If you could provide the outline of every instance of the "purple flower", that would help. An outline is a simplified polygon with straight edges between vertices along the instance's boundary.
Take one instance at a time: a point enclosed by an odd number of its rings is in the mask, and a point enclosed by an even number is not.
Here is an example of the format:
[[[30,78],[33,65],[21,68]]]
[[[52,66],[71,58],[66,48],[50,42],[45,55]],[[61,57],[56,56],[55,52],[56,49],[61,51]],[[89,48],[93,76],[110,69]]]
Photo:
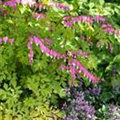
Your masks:
[[[4,39],[3,40],[5,44],[7,43],[8,39],[8,37],[6,36],[2,38]]]
[[[114,120],[120,120],[120,115],[116,115]]]
[[[37,20],[42,19],[43,19],[47,16],[45,14],[41,13],[33,13],[33,15]]]
[[[101,41],[98,41],[97,44],[98,47],[102,47]]]
[[[98,15],[96,16],[94,16],[93,19],[94,20],[98,22],[105,22],[107,20],[103,17]]]
[[[113,46],[111,45],[110,44],[109,49],[110,53],[113,53]]]
[[[101,26],[105,31],[106,33],[111,34],[116,34],[116,30],[113,28],[112,28],[111,24],[102,24]]]
[[[35,43],[36,44],[36,46],[39,46],[42,52],[44,52],[47,56],[54,57],[54,58],[62,58],[63,56],[61,54],[53,50],[49,49],[47,46],[44,45],[43,40],[43,39],[35,36],[34,37],[31,37],[29,38],[29,42],[28,42],[28,48],[30,51],[32,51],[32,43]],[[49,40],[49,42],[51,41],[49,39],[46,39],[46,40]],[[32,63],[32,62],[29,62]],[[30,55],[29,55],[30,56]],[[30,58],[30,57],[29,57]],[[31,61],[31,60],[30,61]],[[32,60],[33,61],[33,60]]]
[[[91,17],[82,15],[83,16],[77,16],[72,18],[72,22],[77,22],[81,21],[82,22],[86,22],[90,24],[92,24],[93,21]]]
[[[65,16],[63,19],[63,21],[66,21],[71,20],[71,16]]]
[[[66,66],[62,65],[60,68],[63,70],[67,69],[66,70],[70,72],[68,73],[70,73],[72,78],[71,81],[71,85],[73,86],[74,85],[74,81],[76,77],[76,73],[77,74],[80,72],[73,66]]]
[[[49,30],[51,32],[53,32],[53,27],[50,27]]]
[[[28,56],[29,56],[29,64],[32,65],[33,61],[33,56],[34,54],[32,50],[31,50]]]
[[[27,45],[28,49],[31,50],[32,50],[32,44],[29,42]]]
[[[65,70],[66,68],[65,64],[64,66],[63,64],[60,68],[62,69],[60,70]]]
[[[95,95],[99,95],[101,91],[101,88],[93,87],[94,88],[90,88],[89,90],[91,94]]]
[[[32,6],[35,5],[36,1],[34,0],[12,0],[15,2],[19,4]]]
[[[115,33],[115,29],[113,28],[105,28],[105,32],[110,34],[114,34]]]
[[[71,28],[73,25],[72,21],[71,20],[71,16],[65,16],[62,20],[62,24],[63,22],[64,26],[69,27]]]
[[[104,28],[111,28],[112,27],[111,24],[102,24],[101,27]]]
[[[21,3],[21,0],[13,0],[17,3]]]
[[[90,55],[86,52],[81,50],[77,51],[68,51],[68,56],[73,56],[71,57],[82,55],[80,56],[88,57]]]
[[[98,81],[101,79],[97,77],[91,73],[83,66],[81,62],[77,61],[76,59],[72,59],[70,62],[70,64],[74,65],[78,67],[79,73],[81,73],[81,70],[83,72],[84,76],[85,76],[89,79],[94,83],[98,82]]]
[[[12,44],[14,43],[14,39],[12,38],[8,40],[10,41],[9,42]]]
[[[13,0],[8,0],[10,1],[6,1],[5,0],[4,5],[12,7],[14,10],[16,7],[16,2]]]
[[[107,115],[108,118],[109,117],[110,120],[120,120],[120,109],[118,105],[110,105],[106,106],[107,109],[106,110],[104,114],[105,114],[105,119]]]
[[[52,45],[54,43],[48,38],[46,38],[45,41],[48,45]]]
[[[66,114],[64,120],[73,120],[73,119],[77,120],[81,119],[79,120],[93,120],[94,116],[95,117],[94,113],[95,115],[95,110],[93,106],[87,101],[85,99],[85,93],[81,91],[72,91],[68,90],[70,91],[69,96],[70,98],[70,92],[71,94],[73,99],[68,99],[68,103],[66,102],[63,106],[63,110],[64,110]]]
[[[64,25],[67,27],[71,28],[73,25],[71,22],[67,21],[63,23],[65,24]]]
[[[50,6],[59,8],[65,10],[69,10],[71,8],[69,6],[61,3],[54,2],[50,2],[49,4]]]
[[[2,1],[0,1],[0,4],[2,4]]]

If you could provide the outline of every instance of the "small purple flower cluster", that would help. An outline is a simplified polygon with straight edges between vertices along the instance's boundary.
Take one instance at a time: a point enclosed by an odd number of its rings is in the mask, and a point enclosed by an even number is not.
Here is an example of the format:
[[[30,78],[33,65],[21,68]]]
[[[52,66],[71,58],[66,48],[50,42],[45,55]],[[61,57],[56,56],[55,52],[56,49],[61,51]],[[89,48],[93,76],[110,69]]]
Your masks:
[[[54,43],[48,38],[46,38],[45,41],[46,44],[50,46],[51,45]]]
[[[34,16],[37,20],[41,19],[45,19],[46,15],[42,13],[33,13],[33,18]]]
[[[80,51],[68,51],[68,56],[76,57],[77,56],[83,56],[87,58],[89,55],[86,51],[78,50]]]
[[[97,22],[105,22],[106,20],[104,17],[97,15],[93,17],[93,20]]]
[[[73,17],[69,16],[66,16],[62,19],[62,24],[63,22],[64,26],[71,28],[73,25],[72,21],[71,23],[71,18]]]
[[[80,22],[85,22],[91,25],[93,24],[93,21],[100,22],[102,23],[103,22],[106,20],[104,17],[100,16],[93,16],[95,17],[89,16],[81,15],[79,16],[74,16],[76,17],[69,16],[65,16],[62,21],[63,24],[67,27],[72,27],[73,25],[73,23]]]
[[[58,8],[65,10],[69,10],[70,9],[69,5],[68,5],[61,3],[54,2],[50,2],[49,5],[50,6]]]
[[[18,3],[19,3],[23,5],[27,5],[32,6],[36,4],[36,0],[15,0],[17,4]]]
[[[98,41],[96,45],[99,47],[103,48],[103,46],[104,46],[111,52],[109,53],[113,53],[113,46],[112,45],[108,43],[104,43],[104,45],[103,44],[102,46],[101,41]]]
[[[9,0],[1,3],[4,4],[2,5],[9,6],[14,9],[16,8],[17,4],[27,5],[32,6],[36,4],[35,0]]]
[[[86,22],[90,24],[94,23],[93,22],[93,21],[92,17],[83,15],[79,16],[76,16],[72,18],[72,21],[73,23],[81,21],[79,22]]]
[[[5,45],[7,42],[11,43],[11,46],[14,42],[14,39],[13,38],[9,38],[6,36],[2,37],[4,38],[0,38],[0,44],[2,44],[4,42]]]
[[[104,114],[106,119],[109,120],[120,120],[120,107],[117,105],[111,105],[113,104],[106,106],[106,110]]]
[[[85,92],[81,91],[77,91],[77,90],[73,88],[73,90],[70,89],[66,90],[68,91],[66,92],[70,94],[67,94],[69,99],[68,98],[66,103],[64,103],[63,108],[64,112],[65,110],[65,115],[64,120],[95,120],[95,109],[93,105],[92,107],[92,104],[85,99]],[[72,99],[71,97],[72,95]]]
[[[72,78],[71,81],[71,85],[75,84],[74,83],[75,77],[76,79],[76,74],[80,74],[78,70],[73,66],[68,66],[62,65],[61,68],[61,70],[66,70],[70,72]]]
[[[0,0],[0,4],[2,4],[2,1]]]
[[[53,27],[50,27],[49,30],[51,32],[53,32],[54,28],[53,30]]]
[[[113,34],[120,35],[120,31],[117,30],[112,27],[111,24],[102,24],[101,27],[102,28],[104,29],[106,33]]]
[[[88,89],[90,94],[95,95],[99,95],[101,92],[101,88],[99,87],[92,87],[94,88],[90,88]]]
[[[14,9],[16,8],[16,1],[14,0],[9,0],[1,3],[4,4],[2,5],[8,6]]]
[[[111,104],[111,100],[107,101],[104,103],[103,104],[104,98],[101,98],[104,93],[105,95],[106,91],[101,90],[102,87],[95,86],[91,86],[85,87],[84,83],[82,86],[74,86],[66,88],[65,91],[67,96],[66,97],[66,101],[63,105],[63,110],[65,114],[64,120],[99,120],[97,119],[104,120],[102,119],[109,120],[120,120],[120,106],[118,105],[118,101],[115,101],[117,102],[113,104],[113,101]],[[112,89],[113,90],[115,89],[115,92],[119,90],[118,86],[117,88]],[[78,82],[82,82],[81,80]]]

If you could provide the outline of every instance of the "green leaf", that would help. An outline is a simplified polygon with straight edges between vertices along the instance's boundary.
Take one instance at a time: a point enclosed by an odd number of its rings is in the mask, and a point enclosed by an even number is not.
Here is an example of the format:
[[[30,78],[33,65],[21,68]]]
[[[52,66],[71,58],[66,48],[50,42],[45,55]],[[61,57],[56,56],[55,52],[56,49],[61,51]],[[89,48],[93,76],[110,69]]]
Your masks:
[[[91,10],[94,6],[94,3],[92,2],[91,3],[90,1],[89,6]]]

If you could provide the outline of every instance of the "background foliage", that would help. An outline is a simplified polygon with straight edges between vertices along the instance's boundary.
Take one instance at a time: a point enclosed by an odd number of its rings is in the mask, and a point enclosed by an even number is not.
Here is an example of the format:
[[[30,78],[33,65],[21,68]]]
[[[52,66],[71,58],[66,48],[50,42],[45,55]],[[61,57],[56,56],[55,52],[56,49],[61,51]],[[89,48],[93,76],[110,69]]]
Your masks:
[[[66,10],[52,7],[48,6],[49,2],[44,0],[42,5],[44,5],[46,9],[40,9],[32,7],[25,5],[17,4],[16,8],[14,9],[9,6],[1,4],[0,7],[0,38],[8,37],[9,38],[14,38],[14,43],[6,42],[0,43],[0,120],[52,120],[63,119],[63,113],[61,109],[63,102],[69,100],[69,98],[64,91],[66,87],[70,82],[71,76],[66,70],[62,71],[60,68],[61,65],[67,65],[67,62],[73,58],[69,55],[68,61],[63,61],[63,59],[57,59],[52,58],[41,51],[40,47],[35,44],[32,45],[34,53],[34,58],[32,66],[29,63],[29,50],[27,45],[29,41],[29,36],[38,36],[44,39],[44,44],[51,49],[61,53],[65,55],[67,51],[77,51],[81,50],[86,52],[90,55],[88,57],[82,56],[84,55],[77,56],[77,59],[92,73],[101,78],[101,81],[96,85],[100,86],[102,91],[100,95],[91,97],[91,94],[87,94],[85,90],[88,89],[91,83],[84,75],[84,73],[81,74],[81,76],[77,76],[74,83],[75,86],[79,86],[78,80],[82,80],[85,85],[83,91],[85,95],[88,95],[88,103],[90,99],[95,108],[96,113],[99,117],[104,116],[104,119],[107,120],[106,116],[108,107],[107,105],[112,103],[117,106],[119,100],[118,93],[119,95],[119,90],[113,94],[114,90],[109,91],[110,89],[120,85],[119,79],[120,77],[120,40],[119,35],[106,33],[103,29],[100,29],[101,23],[95,21],[92,26],[84,22],[79,22],[74,24],[72,28],[71,27],[67,27],[61,22],[65,16],[78,16],[82,15],[95,17],[93,16],[98,15],[103,16],[106,20],[106,24],[109,23],[117,30],[119,29],[120,8],[119,1],[89,0],[66,0],[62,1],[56,1],[61,2],[70,6],[70,10]],[[45,19],[36,19],[33,14],[35,13],[41,13],[46,15]],[[107,49],[106,45],[108,42],[113,48],[112,54],[110,51],[110,45]],[[47,38],[51,40],[52,44],[48,44],[45,40]],[[102,46],[97,46],[97,42],[101,41]],[[90,39],[90,41],[93,45],[88,44]]]

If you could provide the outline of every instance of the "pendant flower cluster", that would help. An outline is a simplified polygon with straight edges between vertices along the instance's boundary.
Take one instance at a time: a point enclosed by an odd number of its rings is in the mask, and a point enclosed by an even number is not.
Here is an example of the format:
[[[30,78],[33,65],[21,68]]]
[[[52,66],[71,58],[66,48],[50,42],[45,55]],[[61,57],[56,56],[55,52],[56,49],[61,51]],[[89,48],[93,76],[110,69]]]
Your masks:
[[[40,4],[36,3],[36,0],[7,0],[9,1],[1,2],[1,4],[5,4],[4,5],[12,7],[14,9],[15,9],[17,4],[27,5],[31,7],[32,6],[37,7],[38,9],[38,6],[40,10],[45,9],[46,9],[45,5],[44,4]],[[70,10],[70,6],[69,5],[57,2],[48,2],[47,6],[48,5],[49,6],[58,8],[64,10]]]
[[[45,19],[46,15],[42,13],[38,13],[34,12],[35,13],[32,13],[34,18],[36,18],[36,20],[43,19]]]
[[[70,56],[74,57],[79,56],[83,56],[87,58],[89,55],[86,51],[78,50],[80,51],[68,51],[67,55]]]
[[[84,65],[76,59],[72,58],[74,59],[70,60],[67,66],[63,65],[61,67],[62,70],[66,70],[70,73],[72,78],[71,81],[71,85],[75,84],[74,83],[74,81],[77,75],[80,75],[82,72],[83,76],[84,76],[88,78],[92,83],[96,83],[100,81],[100,78],[97,77],[88,71]]]
[[[70,61],[69,60],[67,65],[65,65],[67,66],[63,65],[61,67],[62,70],[66,70],[70,72],[68,73],[70,73],[72,78],[71,83],[72,86],[74,83],[74,81],[77,75],[81,74],[81,73],[94,83],[98,82],[101,79],[97,77],[88,71],[85,67],[86,66],[83,66],[81,62],[80,63],[77,59],[73,58],[78,55],[83,55],[84,57],[88,57],[88,53],[87,52],[79,51],[68,51],[67,55],[64,55],[51,49],[43,43],[45,42],[49,42],[51,41],[47,38],[44,40],[41,38],[35,36],[31,37],[30,37],[29,40],[28,44],[28,48],[30,51],[29,56],[28,54],[29,58],[29,62],[31,66],[33,62],[34,51],[33,53],[33,51],[32,44],[35,43],[37,47],[38,46],[39,46],[41,51],[52,58],[67,60],[69,59],[67,58],[71,56],[73,57]]]
[[[69,5],[68,5],[61,3],[53,2],[51,2],[47,5],[58,8],[65,10],[69,10],[70,9]]]
[[[29,63],[32,64],[33,62],[33,53],[34,53],[32,48],[32,44],[35,43],[37,47],[38,46],[39,46],[42,52],[46,54],[46,55],[52,57],[50,58],[55,58],[60,59],[58,58],[63,58],[63,55],[53,50],[48,48],[48,47],[44,45],[44,40],[41,38],[34,36],[32,37],[29,38],[28,47],[29,51],[30,49],[29,58]],[[45,41],[48,43],[48,39],[46,37]],[[50,40],[49,41],[50,43]]]
[[[104,43],[104,45],[101,44],[101,41],[98,41],[96,45],[101,48],[103,48],[105,45],[106,49],[107,49],[111,52],[109,53],[113,53],[113,46],[112,45],[108,43]]]
[[[111,24],[102,24],[101,27],[102,28],[104,29],[106,33],[113,34],[120,35],[120,31],[113,28]]]
[[[84,22],[87,23],[92,26],[94,21],[95,22],[101,23],[101,28],[103,28],[106,33],[111,34],[115,34],[119,36],[120,36],[120,30],[115,30],[117,29],[113,28],[111,24],[106,24],[106,18],[103,17],[98,15],[94,16],[91,16],[82,15],[78,16],[73,16],[75,17],[71,16],[65,16],[62,20],[63,25],[70,28],[72,27],[74,23],[80,22]]]
[[[0,44],[4,43],[5,45],[8,41],[8,43],[11,43],[11,46],[14,42],[14,39],[13,38],[9,38],[6,36],[2,37],[4,38],[0,38]]]

